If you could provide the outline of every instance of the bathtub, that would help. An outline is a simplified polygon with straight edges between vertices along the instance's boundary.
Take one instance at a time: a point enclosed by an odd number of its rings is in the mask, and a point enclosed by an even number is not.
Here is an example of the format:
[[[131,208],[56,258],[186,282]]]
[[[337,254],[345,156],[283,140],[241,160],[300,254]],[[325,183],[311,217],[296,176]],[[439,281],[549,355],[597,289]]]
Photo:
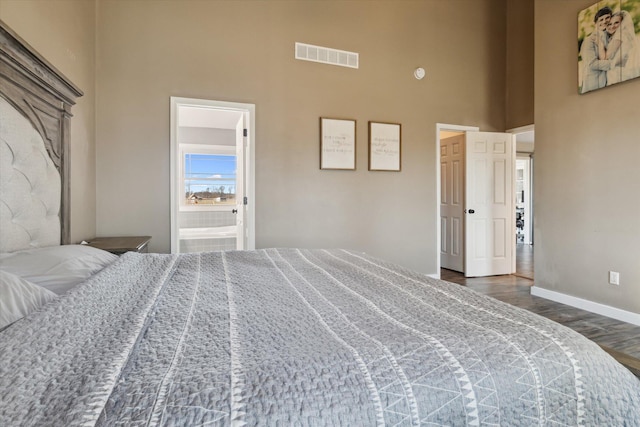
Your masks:
[[[196,239],[212,239],[235,238],[237,234],[237,226],[233,225],[233,226],[212,227],[194,228],[183,228],[179,229],[179,238],[191,240]]]

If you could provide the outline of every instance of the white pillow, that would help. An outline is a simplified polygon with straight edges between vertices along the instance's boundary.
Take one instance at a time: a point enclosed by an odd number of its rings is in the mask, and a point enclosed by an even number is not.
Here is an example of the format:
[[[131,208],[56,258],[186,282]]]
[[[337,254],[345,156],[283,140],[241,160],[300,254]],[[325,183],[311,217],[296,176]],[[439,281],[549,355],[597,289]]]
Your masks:
[[[0,269],[0,330],[30,313],[36,310],[48,302],[57,298],[58,296],[52,292],[44,288],[35,285],[17,276]]]
[[[117,256],[106,251],[85,245],[62,245],[1,254],[0,258],[0,268],[4,270],[45,288],[57,294],[62,294],[118,259]]]

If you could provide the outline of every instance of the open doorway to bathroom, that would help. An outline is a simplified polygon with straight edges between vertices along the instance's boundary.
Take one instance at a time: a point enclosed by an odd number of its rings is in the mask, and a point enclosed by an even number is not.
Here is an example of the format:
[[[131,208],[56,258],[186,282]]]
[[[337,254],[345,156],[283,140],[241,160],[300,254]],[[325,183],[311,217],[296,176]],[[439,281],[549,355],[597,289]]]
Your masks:
[[[205,100],[171,97],[171,245],[172,253],[253,249],[255,245],[253,229],[254,218],[253,199],[254,178],[253,143],[253,123],[255,111],[254,105]]]

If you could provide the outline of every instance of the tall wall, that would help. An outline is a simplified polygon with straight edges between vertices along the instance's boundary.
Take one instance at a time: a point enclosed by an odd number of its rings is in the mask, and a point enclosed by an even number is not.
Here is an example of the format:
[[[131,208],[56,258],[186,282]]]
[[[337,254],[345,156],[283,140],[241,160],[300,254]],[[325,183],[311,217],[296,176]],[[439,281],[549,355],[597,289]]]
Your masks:
[[[0,0],[0,18],[21,37],[84,92],[84,96],[78,99],[76,105],[72,107],[71,143],[71,241],[75,242],[95,236],[96,230],[96,221],[95,132],[95,1],[57,0]]]
[[[528,88],[524,78],[526,58],[519,60],[521,43],[516,16],[526,17],[528,3],[499,0],[376,2],[365,8],[361,2],[144,1],[140,0],[95,2],[67,0],[0,0],[0,17],[86,93],[73,108],[72,143],[72,238],[77,241],[98,234],[152,234],[152,250],[169,251],[169,96],[181,96],[255,103],[257,107],[257,246],[340,246],[363,250],[426,272],[435,271],[435,122],[474,125],[486,130],[501,130],[530,123],[528,111],[514,104]],[[576,13],[594,2],[589,0],[535,0],[536,248],[536,286],[640,313],[640,202],[636,188],[640,178],[640,123],[637,119],[640,79],[583,95],[577,95]],[[321,115],[357,119],[357,171],[318,171],[318,119]],[[395,121],[403,124],[403,163],[401,173],[367,172],[367,120]],[[293,60],[293,42],[298,41],[360,52],[361,67],[358,71]],[[608,270],[621,272],[621,286],[607,285]],[[427,69],[427,79],[417,82],[410,74],[418,65]]]
[[[99,0],[98,21],[97,225],[99,234],[151,234],[151,251],[169,251],[169,100],[172,95],[256,104],[256,246],[342,247],[365,251],[427,273],[436,273],[436,168],[435,131],[437,122],[477,126],[488,131],[505,129],[505,0],[416,1],[286,1],[127,1]],[[319,120],[320,116],[357,119],[357,171],[319,171]],[[367,123],[371,120],[402,123],[402,172],[367,172]],[[294,60],[294,45],[297,41],[360,53],[359,70]],[[420,82],[413,77],[414,68],[425,67],[428,76]]]
[[[506,2],[506,83],[506,130],[534,124],[534,2],[527,0],[512,0]]]
[[[608,305],[640,314],[640,199],[638,191],[640,180],[640,122],[639,118],[640,78],[582,95],[577,93],[577,15],[579,11],[593,4],[592,0],[535,0],[535,125],[536,129],[535,192],[535,280],[538,287]],[[608,270],[620,272],[620,286],[608,285]]]

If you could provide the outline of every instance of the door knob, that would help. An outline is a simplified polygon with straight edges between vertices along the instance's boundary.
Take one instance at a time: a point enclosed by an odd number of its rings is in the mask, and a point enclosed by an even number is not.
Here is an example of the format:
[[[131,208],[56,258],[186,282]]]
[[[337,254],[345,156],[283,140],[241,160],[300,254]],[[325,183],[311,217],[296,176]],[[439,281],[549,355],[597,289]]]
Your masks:
[[[232,209],[232,213],[235,214],[237,214],[238,210],[236,209]]]
[[[471,214],[475,213],[475,210],[473,209],[469,209],[468,211],[466,210],[463,212]]]

